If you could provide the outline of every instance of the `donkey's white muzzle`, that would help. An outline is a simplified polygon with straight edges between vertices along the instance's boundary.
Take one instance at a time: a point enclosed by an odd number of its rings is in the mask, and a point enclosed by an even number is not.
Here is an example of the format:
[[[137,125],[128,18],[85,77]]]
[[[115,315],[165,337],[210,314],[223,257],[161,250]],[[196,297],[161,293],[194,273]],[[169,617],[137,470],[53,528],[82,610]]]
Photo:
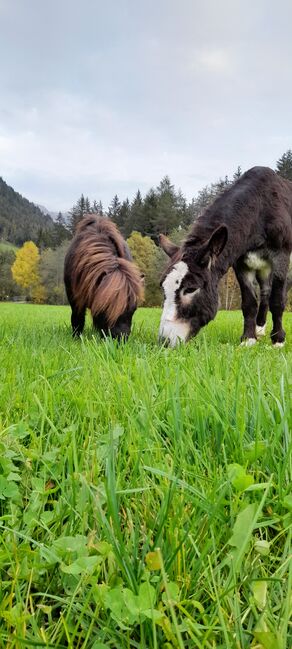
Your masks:
[[[180,342],[186,342],[190,332],[190,327],[188,322],[183,320],[167,319],[162,318],[159,331],[159,337],[161,340],[165,340],[169,342],[170,346],[174,347]]]

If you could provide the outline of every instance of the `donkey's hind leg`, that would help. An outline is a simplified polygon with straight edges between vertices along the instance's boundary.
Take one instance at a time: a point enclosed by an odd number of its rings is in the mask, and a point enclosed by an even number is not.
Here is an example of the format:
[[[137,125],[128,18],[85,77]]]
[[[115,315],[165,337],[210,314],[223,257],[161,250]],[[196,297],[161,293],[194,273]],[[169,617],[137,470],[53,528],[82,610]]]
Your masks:
[[[260,302],[257,315],[256,322],[256,332],[257,336],[261,336],[265,335],[266,324],[267,314],[269,306],[269,298],[270,296],[272,283],[271,282],[271,276],[265,278],[264,279],[260,273],[256,273],[256,278],[260,288]]]
[[[244,320],[244,330],[241,339],[242,343],[248,346],[256,343],[256,321],[258,310],[258,304],[254,282],[255,278],[255,274],[253,271],[249,271],[241,264],[237,264],[234,268],[241,292],[242,302],[242,309]]]
[[[84,328],[85,320],[85,309],[81,310],[77,310],[75,306],[71,305],[72,312],[71,317],[72,333],[73,337],[79,337],[82,333]]]
[[[283,346],[285,341],[285,332],[282,325],[282,318],[286,303],[287,295],[287,275],[289,263],[289,255],[282,254],[277,261],[274,268],[271,293],[269,303],[271,314],[272,312],[273,328],[271,334],[272,343],[276,346]]]

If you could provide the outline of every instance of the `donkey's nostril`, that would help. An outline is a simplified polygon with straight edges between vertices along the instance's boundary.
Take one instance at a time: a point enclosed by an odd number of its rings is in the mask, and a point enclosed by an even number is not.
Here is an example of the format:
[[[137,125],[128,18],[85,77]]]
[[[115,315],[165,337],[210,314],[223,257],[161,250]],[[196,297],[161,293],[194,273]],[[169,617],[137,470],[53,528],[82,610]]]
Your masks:
[[[170,343],[170,341],[168,337],[164,337],[164,335],[160,334],[159,333],[158,340],[159,344],[163,346],[168,347]]]

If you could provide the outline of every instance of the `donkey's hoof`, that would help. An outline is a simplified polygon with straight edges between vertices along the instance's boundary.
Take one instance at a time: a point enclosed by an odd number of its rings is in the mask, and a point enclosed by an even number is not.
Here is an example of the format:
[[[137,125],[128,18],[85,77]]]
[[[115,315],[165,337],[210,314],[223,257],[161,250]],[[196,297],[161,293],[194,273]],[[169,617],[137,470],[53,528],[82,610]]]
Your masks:
[[[255,338],[247,338],[242,341],[240,346],[245,347],[249,347],[254,345],[255,343],[256,345],[257,339]]]
[[[273,347],[276,348],[280,348],[284,347],[285,343],[285,341],[281,342],[277,342],[273,344]]]
[[[262,326],[256,325],[256,332],[257,336],[264,336],[266,332],[266,324],[265,324]]]

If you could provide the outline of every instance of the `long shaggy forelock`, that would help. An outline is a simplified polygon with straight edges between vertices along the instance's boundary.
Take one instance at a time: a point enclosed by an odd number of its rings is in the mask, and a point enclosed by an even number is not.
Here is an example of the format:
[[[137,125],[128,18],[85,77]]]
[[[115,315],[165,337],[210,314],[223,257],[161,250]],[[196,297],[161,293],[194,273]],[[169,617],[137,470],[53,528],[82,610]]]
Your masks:
[[[73,288],[77,307],[81,310],[86,307],[90,308],[93,317],[103,313],[106,317],[109,327],[113,326],[121,315],[127,311],[135,309],[143,294],[140,272],[134,263],[124,258],[124,240],[113,223],[105,223],[105,228],[99,219],[86,217],[87,225],[81,222],[81,226],[77,230],[78,243],[74,258]],[[120,256],[116,256],[109,242],[108,237],[115,247]]]
[[[132,310],[136,308],[138,302],[142,297],[142,288],[140,275],[139,271],[132,262],[119,258],[114,268],[106,273],[103,277],[97,291],[94,295],[90,308],[93,316],[97,315],[102,312],[105,313],[109,326],[112,327],[117,321],[120,316],[128,310]]]

